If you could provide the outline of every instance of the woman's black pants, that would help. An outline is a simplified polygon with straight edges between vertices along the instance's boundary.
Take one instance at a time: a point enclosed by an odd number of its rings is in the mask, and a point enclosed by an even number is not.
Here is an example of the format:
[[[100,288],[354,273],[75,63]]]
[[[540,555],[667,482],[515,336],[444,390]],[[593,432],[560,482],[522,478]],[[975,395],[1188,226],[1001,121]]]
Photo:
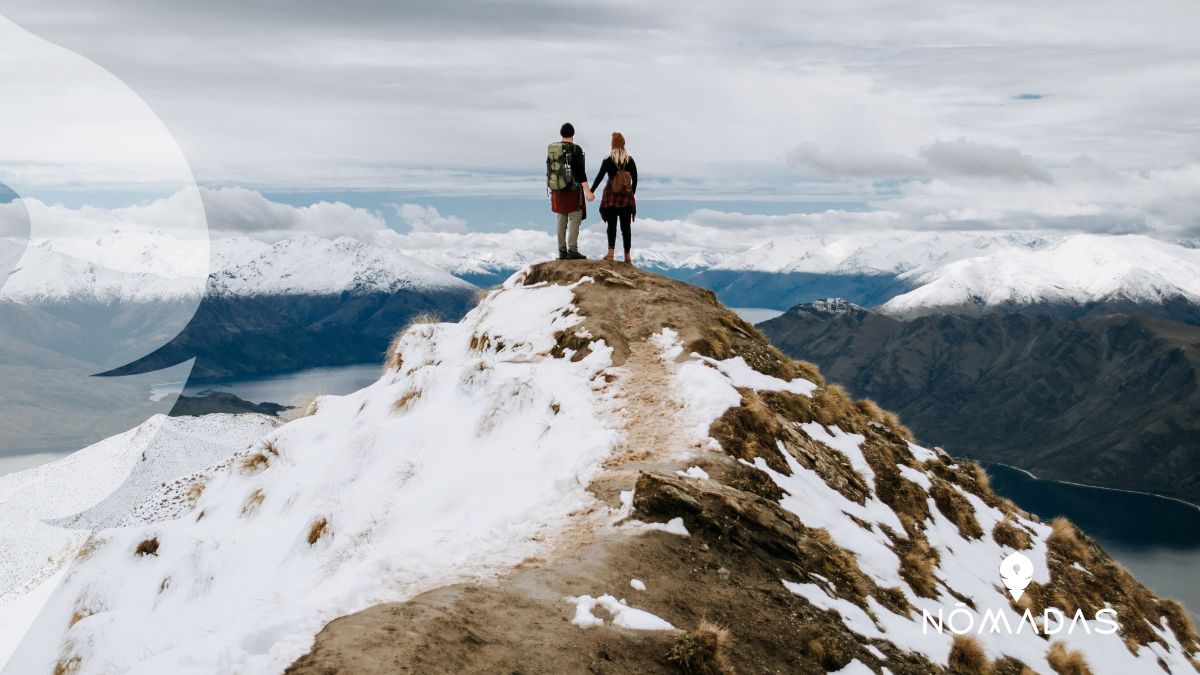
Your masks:
[[[615,249],[617,223],[619,219],[624,248],[624,250],[630,250],[631,246],[631,231],[632,209],[615,209],[607,214],[608,218],[606,220],[607,228],[608,248]]]

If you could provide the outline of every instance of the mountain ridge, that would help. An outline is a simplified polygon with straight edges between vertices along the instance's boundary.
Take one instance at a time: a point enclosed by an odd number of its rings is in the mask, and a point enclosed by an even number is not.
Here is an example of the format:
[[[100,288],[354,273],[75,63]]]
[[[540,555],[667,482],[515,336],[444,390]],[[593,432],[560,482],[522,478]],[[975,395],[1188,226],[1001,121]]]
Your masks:
[[[676,671],[695,666],[737,670],[944,672],[967,652],[999,672],[1050,671],[1059,651],[1101,668],[1192,670],[1200,641],[1179,605],[1156,598],[1069,523],[1043,524],[992,492],[978,468],[914,444],[896,418],[868,401],[853,401],[809,364],[787,358],[707,291],[617,263],[567,261],[534,265],[493,291],[459,323],[417,323],[398,335],[381,380],[351,395],[319,397],[303,417],[277,428],[208,471],[187,503],[103,532],[71,563],[4,672],[63,666],[85,674],[108,668],[161,673],[178,665],[258,672],[318,673],[386,668],[421,671],[516,670]],[[1044,636],[979,634],[976,643],[922,628],[922,614],[960,608],[967,616],[1041,614],[1053,607],[1090,616],[1110,606],[1119,618],[1119,632]],[[1021,603],[1003,589],[996,566],[1015,550],[1037,561]],[[719,647],[702,618],[727,624],[733,641]]]
[[[840,316],[820,312],[801,305],[760,326],[785,352],[808,357],[858,395],[868,396],[901,413],[921,437],[976,459],[999,462],[1034,472],[1041,477],[1158,494],[1200,503],[1200,487],[1192,478],[1200,469],[1200,449],[1193,411],[1200,402],[1200,327],[1150,316],[1098,314],[1072,318],[1035,313],[931,314],[904,321],[863,308]]]

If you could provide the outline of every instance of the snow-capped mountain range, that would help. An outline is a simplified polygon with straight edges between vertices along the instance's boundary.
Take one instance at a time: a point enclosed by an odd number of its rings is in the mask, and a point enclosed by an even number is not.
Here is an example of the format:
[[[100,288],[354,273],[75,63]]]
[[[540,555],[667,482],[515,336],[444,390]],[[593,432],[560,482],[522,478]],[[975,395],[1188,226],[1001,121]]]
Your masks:
[[[1038,247],[1009,246],[936,266],[915,268],[901,275],[917,288],[885,303],[882,310],[898,314],[918,313],[934,308],[1068,303],[1125,302],[1159,304],[1179,297],[1193,303],[1200,303],[1200,250],[1171,244],[1145,236],[1133,235],[1116,236],[1076,235],[1055,240]]]
[[[981,232],[868,232],[829,236],[799,236],[773,240],[741,250],[710,250],[674,245],[653,246],[634,251],[637,265],[683,277],[700,272],[895,278],[899,292],[882,306],[883,311],[913,315],[945,308],[974,308],[1037,303],[1091,303],[1115,300],[1152,304],[1177,299],[1200,304],[1200,250],[1140,235],[1107,235],[985,231]],[[467,287],[461,278],[486,283],[489,276],[506,275],[552,255],[536,232],[519,231],[509,238],[443,234],[437,247],[396,249],[349,238],[296,237],[269,244],[245,236],[190,243],[122,232],[91,240],[56,239],[31,242],[0,292],[0,299],[31,303],[77,298],[146,301],[192,297],[202,289],[216,296],[310,295]],[[210,251],[210,271],[202,283],[203,257]],[[0,248],[15,250],[24,242],[0,240]]]
[[[616,653],[628,672],[653,670],[671,646],[713,611],[759,613],[756,623],[729,623],[740,668],[770,657],[804,672],[937,672],[969,650],[977,660],[1049,673],[1059,651],[1109,672],[1193,672],[1200,642],[1176,605],[1158,600],[1067,523],[1045,524],[994,495],[975,468],[913,443],[898,422],[872,404],[851,402],[813,369],[781,356],[700,289],[647,273],[591,263],[550,263],[516,275],[457,323],[415,324],[396,341],[381,379],[356,393],[315,399],[305,416],[279,427],[212,418],[129,432],[56,465],[6,478],[24,497],[0,503],[0,523],[45,528],[78,528],[59,548],[15,546],[3,562],[17,589],[0,597],[2,673],[278,673],[320,648],[331,620],[457,585],[463,597],[507,591],[520,600],[482,609],[455,606],[391,618],[371,644],[352,656],[402,643],[432,614],[442,634],[472,619],[473,642],[453,634],[439,651],[469,650],[428,671],[515,670],[517,663],[543,656],[551,633],[568,644],[567,656],[591,658],[606,635],[644,649]],[[973,625],[1024,625],[1024,632],[981,632],[966,644],[950,632],[927,629],[924,617],[952,610]],[[1005,590],[997,567],[1016,550],[1033,562],[1025,605]],[[175,443],[197,460],[154,475],[165,484],[150,491],[135,474],[165,457]],[[1080,609],[1082,626],[1050,633],[1039,603]],[[481,665],[479,644],[520,651],[520,660]],[[508,637],[476,635],[492,622],[504,624]],[[1108,631],[1099,611],[1112,611],[1123,632]],[[96,482],[85,470],[99,461],[104,479]],[[327,665],[298,672],[352,672]]]
[[[69,300],[143,302],[197,299],[204,293],[220,296],[309,295],[334,295],[342,293],[390,293],[407,289],[463,289],[471,286],[447,272],[398,251],[346,237],[334,239],[306,236],[295,237],[271,244],[244,236],[210,241],[179,241],[161,233],[116,232],[93,239],[52,238],[29,242],[0,291],[0,299],[31,304]],[[0,238],[0,249],[18,251],[26,242]]]

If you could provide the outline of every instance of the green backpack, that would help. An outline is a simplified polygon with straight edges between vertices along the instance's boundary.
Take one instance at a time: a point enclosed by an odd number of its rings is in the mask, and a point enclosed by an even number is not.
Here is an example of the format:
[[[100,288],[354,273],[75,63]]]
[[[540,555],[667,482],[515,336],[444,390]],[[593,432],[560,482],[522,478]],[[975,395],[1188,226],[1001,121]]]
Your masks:
[[[549,145],[546,163],[547,169],[547,186],[552,191],[567,189],[577,184],[572,172],[571,163],[575,150],[575,144],[566,142],[556,142]]]

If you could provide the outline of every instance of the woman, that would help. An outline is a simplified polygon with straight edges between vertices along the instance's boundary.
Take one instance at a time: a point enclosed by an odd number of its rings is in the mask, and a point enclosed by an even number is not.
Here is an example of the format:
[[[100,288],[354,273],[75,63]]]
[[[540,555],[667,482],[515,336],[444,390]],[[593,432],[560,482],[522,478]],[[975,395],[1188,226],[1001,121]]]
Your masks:
[[[610,261],[614,260],[617,224],[620,223],[624,249],[624,262],[631,263],[631,222],[636,218],[636,203],[635,196],[638,179],[636,164],[625,148],[625,140],[621,132],[613,132],[610,155],[602,163],[591,187],[594,193],[601,180],[607,177],[600,208],[601,218],[607,223],[608,251],[604,259]]]

